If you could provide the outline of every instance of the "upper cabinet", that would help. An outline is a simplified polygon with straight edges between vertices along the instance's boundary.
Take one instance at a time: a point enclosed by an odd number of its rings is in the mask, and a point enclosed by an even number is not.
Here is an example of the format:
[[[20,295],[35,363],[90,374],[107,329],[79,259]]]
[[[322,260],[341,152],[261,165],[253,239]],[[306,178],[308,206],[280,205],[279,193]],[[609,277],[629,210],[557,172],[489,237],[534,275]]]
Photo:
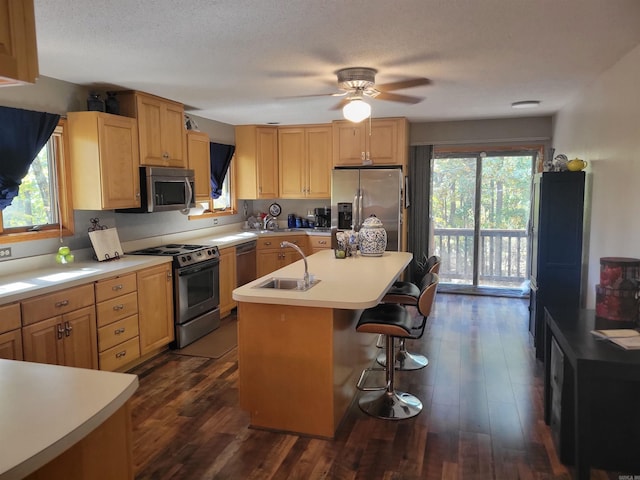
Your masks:
[[[344,120],[333,122],[333,166],[392,165],[406,165],[408,154],[408,127],[406,118],[386,118],[366,120],[358,124]]]
[[[332,125],[306,125],[297,127],[278,127],[279,186],[280,198],[302,198],[325,199],[331,197],[332,139]]]
[[[195,174],[195,194],[196,202],[209,202],[211,198],[211,183],[210,178],[211,174],[210,155],[210,140],[208,134],[191,130],[186,133],[188,168],[194,170]]]
[[[186,168],[187,164],[185,143],[184,108],[182,104],[140,92],[127,91],[118,93],[121,114],[138,119],[138,126],[140,157],[140,165]]]
[[[278,198],[279,194],[278,155],[278,136],[276,127],[272,127],[249,125],[237,126],[235,130],[236,144],[235,158],[237,186],[236,184],[237,198],[244,199],[267,199]]]
[[[70,150],[73,200],[74,208],[82,210],[109,210],[123,208],[134,208],[140,206],[140,193],[137,128],[135,119],[94,111],[68,112],[68,134]]]
[[[32,0],[0,0],[0,86],[13,85],[23,83],[34,83],[39,74],[38,67],[34,8]]]

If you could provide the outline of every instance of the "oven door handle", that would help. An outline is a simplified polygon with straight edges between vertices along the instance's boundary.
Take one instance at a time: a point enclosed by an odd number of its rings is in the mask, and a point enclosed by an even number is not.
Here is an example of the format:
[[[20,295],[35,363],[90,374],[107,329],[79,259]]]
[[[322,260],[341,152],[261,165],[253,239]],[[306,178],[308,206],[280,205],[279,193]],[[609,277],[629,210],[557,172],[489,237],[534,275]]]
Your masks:
[[[187,267],[179,268],[177,272],[179,277],[192,274],[197,273],[203,270],[209,269],[219,264],[219,260],[210,260],[212,261],[207,261],[196,265]]]

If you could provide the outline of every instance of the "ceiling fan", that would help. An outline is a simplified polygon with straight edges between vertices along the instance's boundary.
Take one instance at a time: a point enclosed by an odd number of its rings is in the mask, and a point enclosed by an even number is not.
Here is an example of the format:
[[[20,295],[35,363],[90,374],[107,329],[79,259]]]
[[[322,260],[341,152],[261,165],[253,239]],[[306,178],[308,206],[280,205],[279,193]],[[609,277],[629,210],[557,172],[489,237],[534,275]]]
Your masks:
[[[429,79],[420,77],[406,80],[379,85],[375,84],[376,69],[363,67],[343,68],[336,72],[338,88],[343,92],[328,95],[337,96],[345,96],[345,98],[332,109],[336,110],[342,108],[345,118],[354,122],[358,122],[370,116],[371,106],[362,99],[367,98],[413,104],[421,102],[424,98],[393,93],[391,91],[431,84]]]

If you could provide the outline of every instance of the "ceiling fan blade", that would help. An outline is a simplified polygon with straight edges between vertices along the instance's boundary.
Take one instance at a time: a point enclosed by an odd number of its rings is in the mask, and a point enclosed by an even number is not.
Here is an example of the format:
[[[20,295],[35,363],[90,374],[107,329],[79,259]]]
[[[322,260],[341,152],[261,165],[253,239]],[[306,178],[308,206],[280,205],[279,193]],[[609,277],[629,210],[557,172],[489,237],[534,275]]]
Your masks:
[[[329,110],[339,110],[343,108],[348,102],[349,104],[350,99],[346,98],[339,102],[333,107]]]
[[[284,99],[303,98],[324,97],[335,96],[339,97],[341,96],[345,96],[348,92],[344,91],[346,92],[334,93],[318,94],[302,95],[292,96],[276,97],[276,99]]]
[[[426,78],[415,78],[411,79],[402,81],[388,83],[380,85],[376,85],[376,89],[382,92],[403,89],[416,87],[420,86],[429,85],[433,82]]]
[[[398,102],[402,103],[415,104],[422,102],[424,99],[424,97],[418,97],[403,95],[387,92],[381,92],[374,98],[377,100],[381,100]]]

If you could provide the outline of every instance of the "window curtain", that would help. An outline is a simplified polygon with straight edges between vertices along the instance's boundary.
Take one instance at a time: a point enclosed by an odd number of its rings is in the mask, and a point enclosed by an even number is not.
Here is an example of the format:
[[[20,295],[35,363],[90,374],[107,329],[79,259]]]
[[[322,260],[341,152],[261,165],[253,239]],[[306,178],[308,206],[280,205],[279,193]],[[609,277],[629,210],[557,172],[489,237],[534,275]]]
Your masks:
[[[215,199],[219,198],[222,192],[222,186],[235,150],[235,146],[210,142],[211,185],[211,197]]]
[[[415,146],[410,149],[409,167],[410,175],[410,186],[409,190],[410,204],[408,223],[408,251],[412,252],[414,259],[409,266],[410,279],[415,282],[419,282],[419,267],[417,262],[422,262],[425,257],[431,256],[430,235],[430,171],[433,146]]]
[[[0,107],[0,210],[3,210],[10,205],[14,197],[18,195],[19,189],[22,179],[26,176],[33,161],[47,142],[54,131],[60,119],[60,115],[5,107]]]

